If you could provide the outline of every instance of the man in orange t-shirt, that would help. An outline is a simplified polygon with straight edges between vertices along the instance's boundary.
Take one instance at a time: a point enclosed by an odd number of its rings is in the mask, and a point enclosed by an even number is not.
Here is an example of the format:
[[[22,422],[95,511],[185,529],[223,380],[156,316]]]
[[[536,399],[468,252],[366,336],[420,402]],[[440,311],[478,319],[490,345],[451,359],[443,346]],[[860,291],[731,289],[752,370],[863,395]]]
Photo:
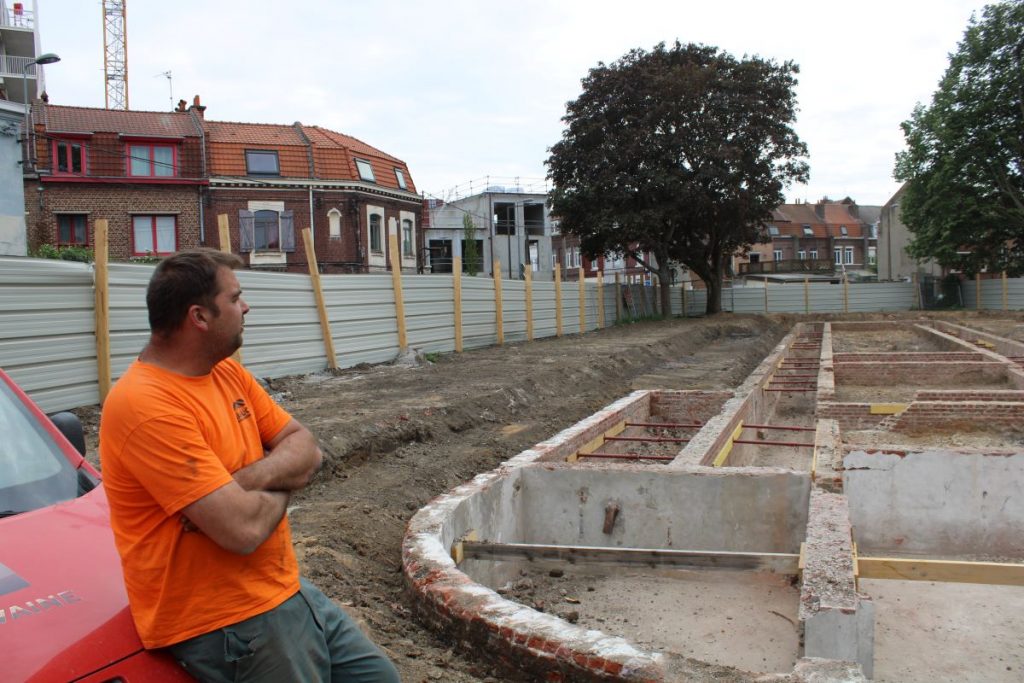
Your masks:
[[[246,306],[234,269],[242,263],[236,255],[196,249],[167,258],[158,265],[147,289],[151,341],[113,388],[103,406],[100,433],[100,456],[116,545],[120,555],[130,607],[143,644],[148,648],[167,648],[192,675],[206,681],[399,681],[396,669],[340,608],[300,576],[285,512],[291,493],[304,487],[320,466],[322,455],[312,434],[280,408],[231,355],[241,346]]]

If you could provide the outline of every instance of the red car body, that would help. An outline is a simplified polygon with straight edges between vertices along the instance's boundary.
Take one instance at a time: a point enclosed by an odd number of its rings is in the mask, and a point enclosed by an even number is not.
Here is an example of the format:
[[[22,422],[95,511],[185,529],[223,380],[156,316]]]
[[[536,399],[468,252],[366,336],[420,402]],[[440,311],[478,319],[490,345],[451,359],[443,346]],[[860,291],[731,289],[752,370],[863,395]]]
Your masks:
[[[44,413],[0,369],[0,466],[8,470],[7,476],[0,470],[0,653],[0,680],[40,683],[75,681],[131,683],[137,681],[162,683],[193,680],[167,653],[144,650],[137,634],[129,609],[109,519],[109,508],[98,472],[80,455]],[[4,463],[3,449],[10,446],[15,452],[7,458],[18,458],[19,436],[24,436],[23,444],[43,445],[47,451],[45,462],[21,474],[14,459]],[[64,478],[56,501],[37,492],[36,482]]]

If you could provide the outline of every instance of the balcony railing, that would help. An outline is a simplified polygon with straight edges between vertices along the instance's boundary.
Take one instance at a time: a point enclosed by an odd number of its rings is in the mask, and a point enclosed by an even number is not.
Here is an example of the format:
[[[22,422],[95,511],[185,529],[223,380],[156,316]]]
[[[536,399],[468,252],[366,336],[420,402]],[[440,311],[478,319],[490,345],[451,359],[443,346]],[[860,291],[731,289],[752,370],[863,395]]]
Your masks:
[[[34,58],[30,57],[16,56],[2,56],[0,59],[0,69],[7,74],[15,74],[20,77],[25,73],[31,77],[36,76],[38,65],[32,63],[24,73],[23,70]]]
[[[33,12],[24,8],[24,3],[18,3],[22,9],[16,9],[13,4],[9,5],[5,2],[0,4],[0,25],[28,29],[34,29],[34,16]]]
[[[739,263],[739,275],[794,273],[830,273],[834,272],[835,265],[833,261],[828,259],[793,259],[787,260],[745,263]]]

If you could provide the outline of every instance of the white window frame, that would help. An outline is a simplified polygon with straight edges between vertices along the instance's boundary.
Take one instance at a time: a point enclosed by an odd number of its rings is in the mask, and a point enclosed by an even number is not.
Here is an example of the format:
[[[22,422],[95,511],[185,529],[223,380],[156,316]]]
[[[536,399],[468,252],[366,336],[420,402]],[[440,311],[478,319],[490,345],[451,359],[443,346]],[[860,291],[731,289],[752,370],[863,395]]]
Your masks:
[[[367,160],[356,158],[355,162],[359,179],[366,182],[376,183],[375,177],[371,163]]]
[[[844,265],[852,265],[854,262],[854,248],[849,246],[844,248]]]
[[[401,168],[395,167],[394,170],[397,182],[400,189],[408,191],[408,187],[406,179],[403,171]]]
[[[401,264],[403,268],[416,268],[416,233],[417,229],[415,213],[407,211],[400,211],[398,224],[399,236],[399,252],[401,260]],[[408,252],[407,254],[405,240],[406,238],[404,228],[407,221],[411,228],[411,242],[408,246]]]
[[[799,250],[798,253],[798,260],[802,261],[806,260],[807,254],[805,250]]]
[[[385,211],[383,207],[368,205],[366,207],[366,223],[365,242],[367,254],[367,262],[369,266],[384,267],[387,265],[386,260],[386,241],[387,237],[385,219]],[[370,231],[372,216],[379,216],[380,236],[380,251],[371,250]]]
[[[775,262],[779,262],[783,260],[783,251],[780,249],[773,249],[773,259]]]
[[[818,251],[817,249],[813,249],[809,251],[809,258],[812,260],[817,260],[818,258]]]
[[[287,263],[287,253],[279,249],[272,251],[260,251],[255,249],[250,254],[250,265],[278,265]],[[247,209],[254,214],[258,211],[275,211],[278,215],[279,245],[281,244],[280,225],[280,214],[285,211],[285,203],[282,201],[248,201]],[[255,233],[253,236],[255,245]]]
[[[334,240],[341,240],[341,213],[337,208],[333,208],[328,211],[327,215],[329,227],[329,239]]]
[[[842,249],[837,246],[834,250],[834,265],[842,265]]]

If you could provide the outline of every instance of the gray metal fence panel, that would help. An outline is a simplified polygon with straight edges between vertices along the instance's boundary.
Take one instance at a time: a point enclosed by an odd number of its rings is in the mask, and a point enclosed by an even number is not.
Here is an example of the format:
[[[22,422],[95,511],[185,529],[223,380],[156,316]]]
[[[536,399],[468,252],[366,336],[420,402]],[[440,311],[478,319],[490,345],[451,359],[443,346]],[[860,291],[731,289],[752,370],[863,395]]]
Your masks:
[[[1003,310],[1004,303],[1004,287],[1002,277],[994,279],[986,279],[981,281],[982,308],[988,310]],[[1006,278],[1006,310],[1021,310],[1024,306],[1024,278]],[[965,307],[973,309],[977,308],[976,287],[974,280],[968,280],[963,283],[963,294]]]
[[[403,298],[405,305],[407,336],[410,347],[425,352],[449,352],[454,350],[454,278],[450,275],[407,275],[402,277]]]
[[[1024,310],[1024,278],[1008,279],[1007,299],[1008,309],[1013,310]]]
[[[0,365],[47,413],[98,402],[98,383],[96,358],[93,277],[91,266],[82,263],[26,258],[0,258]]]
[[[749,313],[765,313],[765,291],[763,287],[733,287],[730,298],[733,312],[742,314]]]
[[[813,283],[809,285],[809,299],[810,313],[841,313],[843,310],[843,295],[842,286],[837,284],[823,283]]]
[[[515,280],[502,280],[503,335],[506,342],[526,341],[526,303],[525,299],[526,285],[525,281]]]
[[[913,309],[916,305],[916,292],[914,283],[892,282],[883,283],[858,283],[849,285],[849,300],[848,311],[853,312],[903,311]]]
[[[550,337],[555,336],[557,331],[555,297],[555,284],[551,282],[535,282],[533,284],[534,330],[535,338]]]
[[[775,313],[805,313],[805,293],[804,286],[801,282],[789,284],[774,284],[768,283],[766,287],[768,307],[769,311]]]
[[[494,286],[492,278],[481,277],[463,278],[462,285],[463,317],[463,348],[478,348],[493,345],[497,342],[495,309],[494,302]]]

